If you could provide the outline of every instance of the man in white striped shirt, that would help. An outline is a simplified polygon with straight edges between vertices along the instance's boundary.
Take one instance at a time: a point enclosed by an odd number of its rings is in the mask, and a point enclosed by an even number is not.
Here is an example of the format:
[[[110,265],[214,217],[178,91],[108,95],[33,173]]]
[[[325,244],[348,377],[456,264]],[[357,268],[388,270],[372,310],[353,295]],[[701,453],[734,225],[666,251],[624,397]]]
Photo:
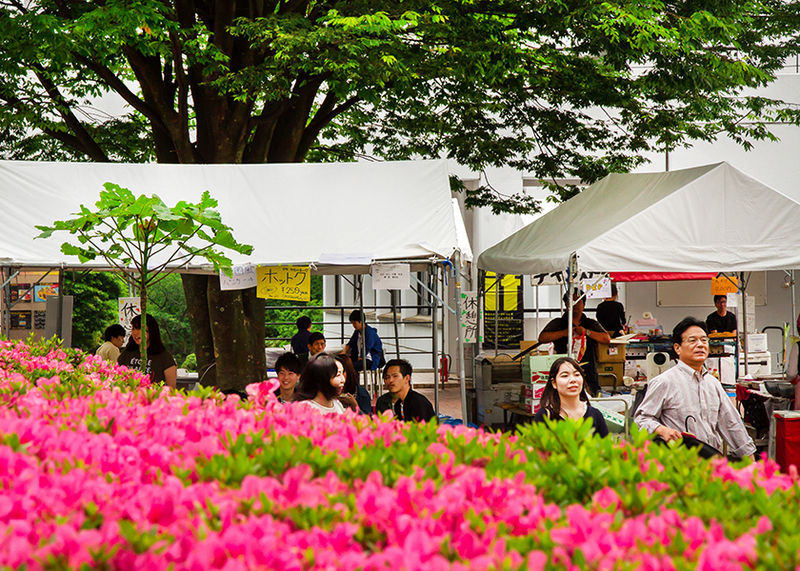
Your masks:
[[[638,426],[668,441],[682,439],[681,432],[688,432],[717,449],[721,449],[723,440],[728,444],[730,453],[739,457],[754,457],[756,447],[746,430],[741,416],[718,380],[703,368],[709,352],[709,345],[705,322],[687,316],[675,327],[672,337],[673,347],[679,358],[677,365],[651,380],[648,384],[647,392],[633,419]]]

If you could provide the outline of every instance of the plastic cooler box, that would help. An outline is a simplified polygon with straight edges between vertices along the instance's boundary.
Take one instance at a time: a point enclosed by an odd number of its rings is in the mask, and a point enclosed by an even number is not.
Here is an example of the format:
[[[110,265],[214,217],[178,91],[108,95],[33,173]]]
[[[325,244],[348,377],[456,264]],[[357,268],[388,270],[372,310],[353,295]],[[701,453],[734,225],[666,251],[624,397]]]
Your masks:
[[[776,433],[775,450],[775,458],[780,467],[782,472],[787,473],[790,465],[794,465],[800,472],[800,411],[774,411]]]

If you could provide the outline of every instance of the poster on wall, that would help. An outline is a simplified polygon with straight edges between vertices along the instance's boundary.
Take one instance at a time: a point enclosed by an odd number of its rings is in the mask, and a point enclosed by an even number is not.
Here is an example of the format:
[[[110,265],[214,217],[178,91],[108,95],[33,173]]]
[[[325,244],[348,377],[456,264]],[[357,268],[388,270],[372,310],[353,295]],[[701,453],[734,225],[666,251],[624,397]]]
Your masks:
[[[33,319],[34,325],[34,329],[41,330],[45,329],[46,325],[46,310],[34,310],[34,315]]]
[[[29,310],[13,310],[10,312],[11,330],[30,330],[32,325],[31,320],[32,312]]]
[[[34,302],[46,302],[48,297],[53,297],[58,296],[58,284],[54,283],[52,284],[43,284],[34,286]]]
[[[10,298],[12,303],[17,302],[27,302],[31,301],[32,293],[32,289],[30,283],[19,283],[21,284],[12,285],[10,289]]]
[[[484,348],[495,348],[495,328],[497,328],[497,347],[505,349],[519,349],[520,343],[524,337],[524,305],[522,277],[518,275],[503,275],[498,282],[498,276],[492,272],[486,272],[483,277],[485,294],[483,312],[484,318]]]

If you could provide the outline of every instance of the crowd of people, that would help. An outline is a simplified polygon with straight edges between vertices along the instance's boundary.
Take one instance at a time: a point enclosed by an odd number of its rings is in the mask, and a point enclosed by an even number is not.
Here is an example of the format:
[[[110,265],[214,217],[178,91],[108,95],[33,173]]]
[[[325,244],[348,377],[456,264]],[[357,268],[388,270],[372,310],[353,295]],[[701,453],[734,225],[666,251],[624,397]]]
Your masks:
[[[404,359],[384,360],[382,343],[375,328],[365,324],[361,312],[355,309],[349,317],[354,333],[338,355],[326,353],[327,343],[323,333],[312,331],[312,322],[306,315],[297,319],[297,332],[291,339],[291,351],[279,356],[274,367],[279,383],[275,395],[281,403],[297,402],[325,413],[342,414],[348,409],[361,414],[392,412],[397,419],[408,421],[430,421],[437,415],[428,399],[412,388],[412,365]],[[737,332],[736,318],[726,310],[726,296],[714,296],[716,311],[703,321],[688,317],[675,326],[671,339],[677,359],[677,365],[651,380],[644,398],[635,413],[635,423],[667,442],[680,439],[689,432],[716,448],[727,442],[733,455],[752,457],[755,452],[753,441],[747,434],[741,417],[717,379],[703,368],[709,352],[709,332]],[[572,352],[579,358],[560,357],[553,362],[534,422],[587,419],[600,437],[608,435],[608,428],[601,412],[590,404],[589,396],[598,394],[599,388],[594,358],[597,343],[609,343],[612,335],[617,336],[625,332],[625,314],[614,287],[610,298],[598,307],[598,317],[603,323],[585,316],[583,296],[575,294],[571,316],[566,313],[548,323],[539,335],[539,342],[552,342],[557,353],[568,353],[568,318],[573,322]],[[118,324],[108,327],[96,354],[130,368],[141,368],[142,317],[136,315],[131,322],[131,333],[126,345],[124,328]],[[164,346],[157,320],[148,314],[146,323],[147,361],[145,372],[154,381],[176,388],[177,368],[173,356]],[[381,369],[386,392],[374,401],[359,381],[359,371]],[[795,345],[789,364],[800,360]],[[789,372],[797,376],[797,366]]]
[[[430,421],[437,415],[428,399],[411,388],[412,365],[403,359],[384,360],[382,343],[376,329],[364,323],[362,313],[356,309],[348,317],[354,332],[340,354],[332,355],[326,352],[327,342],[323,333],[311,330],[312,322],[307,316],[301,316],[296,323],[298,331],[290,341],[291,351],[280,356],[274,366],[279,383],[275,394],[280,403],[299,402],[325,413],[344,413],[347,408],[361,414],[370,414],[393,410],[396,418],[411,421]],[[131,319],[131,333],[125,345],[126,330],[119,324],[109,325],[104,334],[104,342],[95,353],[107,360],[138,370],[141,365],[141,315]],[[146,326],[147,362],[144,372],[155,382],[162,382],[174,389],[177,385],[177,367],[173,355],[164,347],[159,326],[155,318],[148,314]],[[378,370],[383,367],[383,377],[387,392],[378,399],[375,408],[367,390],[360,384],[358,372],[364,370]]]

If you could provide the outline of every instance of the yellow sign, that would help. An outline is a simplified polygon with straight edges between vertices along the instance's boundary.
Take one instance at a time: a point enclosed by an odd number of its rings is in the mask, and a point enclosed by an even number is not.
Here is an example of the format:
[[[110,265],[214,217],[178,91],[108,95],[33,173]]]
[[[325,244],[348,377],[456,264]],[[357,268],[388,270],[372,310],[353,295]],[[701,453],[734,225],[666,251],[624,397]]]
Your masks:
[[[310,268],[306,266],[258,266],[257,271],[257,297],[261,298],[300,301],[310,301]]]
[[[725,295],[729,293],[738,293],[738,277],[722,277],[717,277],[712,279],[711,295]]]

